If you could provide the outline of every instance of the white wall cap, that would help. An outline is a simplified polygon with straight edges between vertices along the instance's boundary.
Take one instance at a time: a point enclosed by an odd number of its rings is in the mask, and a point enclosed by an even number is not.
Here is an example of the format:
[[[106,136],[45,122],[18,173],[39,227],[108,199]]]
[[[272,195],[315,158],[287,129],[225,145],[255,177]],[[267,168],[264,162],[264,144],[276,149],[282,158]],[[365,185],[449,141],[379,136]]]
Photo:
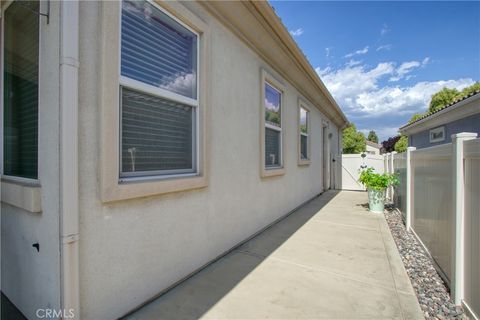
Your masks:
[[[453,139],[462,138],[475,138],[477,137],[477,133],[465,132],[460,132],[462,133],[452,134],[451,137],[453,141]]]

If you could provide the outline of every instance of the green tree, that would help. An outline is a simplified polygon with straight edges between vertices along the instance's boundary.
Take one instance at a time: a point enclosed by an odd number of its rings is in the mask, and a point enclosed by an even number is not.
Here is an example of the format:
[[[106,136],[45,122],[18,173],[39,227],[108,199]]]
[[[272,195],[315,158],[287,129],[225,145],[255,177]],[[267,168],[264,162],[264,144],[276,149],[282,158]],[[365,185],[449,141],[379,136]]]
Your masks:
[[[408,144],[408,137],[403,135],[402,135],[399,140],[395,143],[394,150],[399,153],[404,152],[407,150]]]
[[[426,114],[415,113],[417,114],[412,115],[411,120],[410,118],[409,123],[412,123],[418,120],[424,116]]]
[[[371,130],[368,135],[368,136],[367,140],[373,142],[378,143],[378,137],[375,131],[373,130]]]
[[[352,154],[364,152],[366,149],[366,141],[365,136],[362,132],[358,132],[354,124],[351,125],[344,129],[342,134],[343,146],[343,154]]]
[[[433,95],[432,96],[429,107],[429,112],[431,113],[436,111],[453,102],[458,96],[459,95],[459,91],[455,89],[452,89],[445,87],[440,91],[438,92]]]

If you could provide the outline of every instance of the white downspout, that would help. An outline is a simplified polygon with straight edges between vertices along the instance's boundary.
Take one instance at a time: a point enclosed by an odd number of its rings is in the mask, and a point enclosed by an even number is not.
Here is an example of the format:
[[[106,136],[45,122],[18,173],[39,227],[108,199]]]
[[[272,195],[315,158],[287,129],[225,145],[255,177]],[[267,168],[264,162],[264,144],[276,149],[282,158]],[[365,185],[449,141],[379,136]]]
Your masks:
[[[65,315],[74,315],[75,319],[80,319],[79,308],[79,242],[78,181],[78,79],[79,57],[79,4],[78,0],[60,2],[61,9],[60,14],[60,136],[60,256],[61,263],[60,274],[60,304]]]

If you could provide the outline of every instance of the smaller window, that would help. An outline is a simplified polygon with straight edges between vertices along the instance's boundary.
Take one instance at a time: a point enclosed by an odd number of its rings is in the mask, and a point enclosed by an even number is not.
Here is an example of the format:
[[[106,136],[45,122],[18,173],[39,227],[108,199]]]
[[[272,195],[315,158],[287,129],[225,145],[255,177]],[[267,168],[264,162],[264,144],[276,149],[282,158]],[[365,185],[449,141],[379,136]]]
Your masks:
[[[267,82],[265,84],[265,99],[264,103],[265,107],[265,168],[277,168],[282,166],[282,137],[281,114],[281,92],[273,87],[272,85]]]
[[[430,138],[430,143],[440,142],[445,140],[445,127],[443,126],[441,127],[435,128],[431,130],[430,130],[429,134]]]
[[[285,89],[284,85],[265,70],[261,69],[260,94],[261,98],[259,103],[260,109],[260,177],[263,178],[283,175],[285,172],[284,141],[283,118],[284,111],[283,96]]]
[[[300,107],[300,123],[299,121],[300,129],[300,142],[301,146],[300,150],[301,158],[302,160],[306,160],[309,158],[308,155],[308,140],[309,136],[308,131],[308,116],[309,114],[307,110],[306,110],[302,107]]]
[[[299,146],[299,164],[301,165],[308,164],[310,159],[310,118],[309,120],[310,113],[303,101],[299,101],[298,122]]]

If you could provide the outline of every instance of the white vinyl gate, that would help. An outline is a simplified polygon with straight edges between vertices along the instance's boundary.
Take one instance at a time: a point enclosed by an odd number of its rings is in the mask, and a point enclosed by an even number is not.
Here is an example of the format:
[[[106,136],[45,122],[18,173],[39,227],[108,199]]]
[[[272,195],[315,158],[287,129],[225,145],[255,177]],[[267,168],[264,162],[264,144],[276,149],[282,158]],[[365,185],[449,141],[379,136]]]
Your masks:
[[[347,154],[337,155],[335,158],[335,188],[343,190],[366,190],[358,180],[362,168],[373,167],[376,173],[384,173],[385,169],[384,159],[383,155],[374,155],[365,153],[363,154]]]

